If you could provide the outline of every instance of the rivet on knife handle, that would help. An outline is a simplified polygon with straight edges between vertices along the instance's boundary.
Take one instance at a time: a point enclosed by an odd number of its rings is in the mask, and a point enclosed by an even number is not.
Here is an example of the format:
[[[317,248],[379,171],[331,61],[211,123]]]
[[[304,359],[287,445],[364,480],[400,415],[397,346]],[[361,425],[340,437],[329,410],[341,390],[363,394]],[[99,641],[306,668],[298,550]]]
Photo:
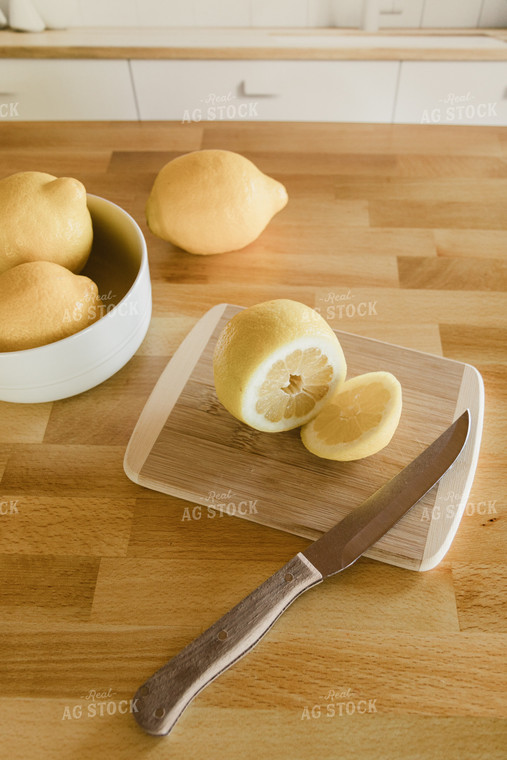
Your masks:
[[[255,646],[289,605],[302,593],[322,580],[322,576],[302,554],[298,554],[279,570],[161,668],[139,688],[135,695],[136,710],[132,713],[136,720],[145,731],[153,735],[164,735],[169,733],[183,711],[195,696],[213,680]]]

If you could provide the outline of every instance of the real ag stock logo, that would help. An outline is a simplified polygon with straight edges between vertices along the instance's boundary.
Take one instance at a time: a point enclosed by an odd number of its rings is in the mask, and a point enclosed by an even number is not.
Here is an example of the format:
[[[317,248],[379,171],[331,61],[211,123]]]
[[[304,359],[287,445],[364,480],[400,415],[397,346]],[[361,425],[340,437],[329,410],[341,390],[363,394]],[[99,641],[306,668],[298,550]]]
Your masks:
[[[184,111],[182,123],[197,123],[203,121],[227,121],[250,120],[258,117],[258,102],[249,100],[238,103],[232,102],[237,100],[236,96],[231,92],[224,95],[219,95],[211,93],[200,101],[202,105],[191,110],[188,109]]]

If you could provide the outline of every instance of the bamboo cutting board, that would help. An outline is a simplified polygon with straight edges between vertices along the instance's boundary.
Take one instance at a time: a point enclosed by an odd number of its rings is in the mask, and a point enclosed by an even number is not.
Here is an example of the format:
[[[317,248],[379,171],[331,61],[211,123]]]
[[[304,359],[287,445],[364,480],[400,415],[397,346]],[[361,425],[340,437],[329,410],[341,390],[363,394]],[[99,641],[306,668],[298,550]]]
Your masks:
[[[469,439],[460,460],[441,480],[394,528],[368,551],[365,556],[410,569],[426,570],[436,566],[449,548],[466,505],[477,462],[483,419],[484,395],[481,375],[470,365],[336,330],[347,360],[348,377],[375,370],[389,370],[399,378],[403,391],[403,410],[398,429],[389,446],[377,454],[360,461],[340,463],[317,458],[302,446],[298,429],[274,435],[253,430],[231,416],[218,401],[214,389],[212,363],[214,345],[225,324],[241,307],[221,303],[208,311],[186,337],[160,377],[138,421],[126,450],[124,465],[127,475],[138,484],[191,501],[189,515],[194,505],[220,510],[269,526],[315,540],[411,461],[468,407],[472,421]]]

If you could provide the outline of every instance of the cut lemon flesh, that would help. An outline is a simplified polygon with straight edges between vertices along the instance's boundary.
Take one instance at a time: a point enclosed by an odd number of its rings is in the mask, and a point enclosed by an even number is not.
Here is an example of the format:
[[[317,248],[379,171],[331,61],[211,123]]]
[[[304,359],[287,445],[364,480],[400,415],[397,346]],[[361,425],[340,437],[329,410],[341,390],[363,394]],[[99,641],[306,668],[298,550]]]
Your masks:
[[[322,408],[345,378],[346,364],[340,344],[335,334],[323,318],[308,306],[294,301],[279,299],[254,306],[235,315],[224,328],[217,342],[214,355],[214,378],[218,398],[231,414],[257,430],[276,432],[297,427],[307,422]]]
[[[355,377],[345,382],[329,403],[325,405],[318,415],[302,428],[301,433],[302,442],[308,450],[320,457],[340,461],[349,461],[359,459],[376,453],[388,445],[398,425],[402,407],[402,394],[400,382],[389,372],[372,372]]]
[[[329,392],[334,373],[327,356],[317,346],[304,349],[299,348],[293,351],[284,358],[275,360],[258,392],[258,399],[255,406],[256,413],[263,415],[269,422],[278,423],[283,419],[291,420],[304,418],[314,410],[317,402],[322,400]]]

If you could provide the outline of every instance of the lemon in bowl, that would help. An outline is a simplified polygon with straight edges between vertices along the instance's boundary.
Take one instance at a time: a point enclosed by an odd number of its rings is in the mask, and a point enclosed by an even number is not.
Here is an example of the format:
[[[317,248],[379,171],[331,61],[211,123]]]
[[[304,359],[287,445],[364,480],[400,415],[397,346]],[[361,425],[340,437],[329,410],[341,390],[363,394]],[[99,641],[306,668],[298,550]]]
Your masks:
[[[45,261],[31,261],[14,266],[0,275],[0,352],[22,350],[42,346],[72,335],[87,327],[101,317],[103,305],[98,293],[97,285],[88,277],[74,274],[69,270],[53,262]]]
[[[112,202],[87,193],[87,205],[93,225],[93,243],[88,259],[80,275],[96,283],[99,300],[87,303],[92,315],[100,311],[100,317],[72,334],[32,348],[0,352],[0,400],[15,402],[44,402],[69,397],[92,388],[110,377],[128,362],[140,345],[147,331],[151,315],[151,287],[146,245],[143,234],[134,219],[124,210]],[[79,309],[77,314],[70,312],[70,319],[79,319]]]
[[[91,216],[87,204],[86,189],[80,181],[71,177],[58,177],[39,171],[17,172],[0,180],[0,274],[19,264],[42,260],[56,263],[78,274],[85,265],[92,249],[93,231]]]

